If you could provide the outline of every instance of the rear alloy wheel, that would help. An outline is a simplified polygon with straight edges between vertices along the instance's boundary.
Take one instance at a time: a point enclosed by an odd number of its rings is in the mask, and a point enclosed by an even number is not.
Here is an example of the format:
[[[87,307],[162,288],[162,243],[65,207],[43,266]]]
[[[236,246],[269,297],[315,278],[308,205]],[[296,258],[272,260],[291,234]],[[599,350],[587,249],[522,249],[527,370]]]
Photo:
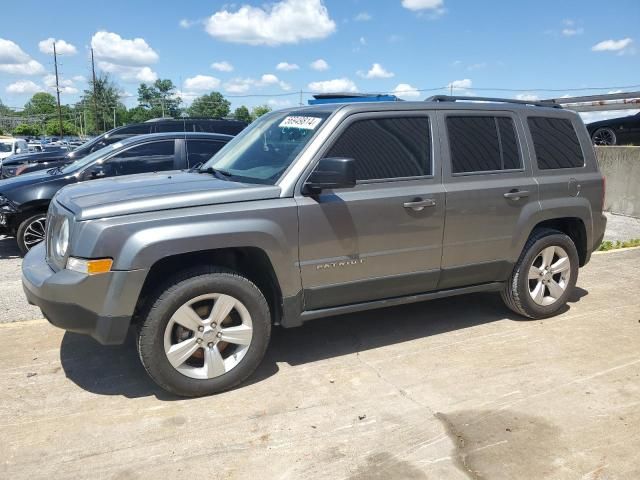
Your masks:
[[[502,293],[502,297],[506,305],[515,312],[528,318],[544,318],[556,314],[566,303],[577,281],[579,263],[579,259],[576,247],[571,238],[559,231],[545,228],[534,231],[527,242]]]
[[[268,305],[262,293],[251,281],[232,271],[210,267],[202,267],[176,276],[152,295],[138,332],[138,350],[141,361],[151,378],[164,389],[181,396],[197,396],[213,394],[232,388],[240,383],[253,373],[262,360],[269,342],[271,329],[271,317]]]
[[[19,249],[24,256],[31,248],[45,240],[46,228],[46,213],[39,213],[28,218],[21,223],[18,228],[16,238]]]
[[[614,131],[610,128],[600,128],[594,132],[592,136],[592,140],[594,145],[603,146],[612,146],[617,144],[617,139]]]

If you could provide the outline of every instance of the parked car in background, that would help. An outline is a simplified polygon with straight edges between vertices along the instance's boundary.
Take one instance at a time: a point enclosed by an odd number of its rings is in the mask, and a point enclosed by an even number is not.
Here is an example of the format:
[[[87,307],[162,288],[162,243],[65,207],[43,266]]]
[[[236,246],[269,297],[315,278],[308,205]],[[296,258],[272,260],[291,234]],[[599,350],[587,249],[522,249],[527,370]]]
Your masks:
[[[17,175],[31,171],[40,170],[52,167],[59,164],[60,158],[64,158],[69,152],[69,148],[63,146],[48,144],[44,144],[39,152],[26,153],[14,155],[4,160],[0,168],[0,179],[10,178]]]
[[[67,185],[90,180],[142,173],[187,169],[201,164],[207,161],[224,146],[232,137],[228,135],[218,134],[190,133],[175,132],[170,133],[141,135],[122,140],[94,152],[66,166],[59,166],[51,169],[0,181],[0,234],[15,236],[19,247],[23,254],[44,239],[46,224],[46,214],[51,200],[58,190]]]
[[[574,292],[580,266],[587,264],[603,238],[606,222],[603,212],[604,184],[585,125],[576,113],[539,102],[534,107],[517,101],[473,98],[491,103],[459,103],[466,98],[438,97],[437,101],[328,104],[277,111],[262,116],[197,171],[169,175],[151,174],[71,186],[59,192],[49,207],[47,242],[30,251],[22,263],[23,283],[29,303],[38,305],[52,325],[92,336],[103,344],[122,344],[134,323],[140,361],[156,384],[178,395],[195,396],[221,392],[242,383],[259,366],[269,343],[273,326],[294,327],[318,318],[475,292],[500,292],[508,308],[527,318],[544,318],[562,311]]]
[[[18,138],[8,137],[0,137],[0,165],[2,164],[3,160],[10,156],[22,153],[28,152],[28,145],[26,141],[22,139]]]
[[[116,128],[90,140],[70,152],[64,151],[52,152],[48,155],[30,157],[25,155],[11,163],[11,167],[0,172],[0,178],[7,178],[17,175],[69,164],[107,146],[132,136],[144,134],[178,132],[192,132],[215,133],[230,135],[235,135],[246,127],[247,123],[242,121],[221,119],[199,119],[187,118],[178,120],[165,118],[152,120],[142,123],[132,124]]]
[[[623,117],[593,122],[587,125],[587,128],[594,145],[608,146],[633,144],[640,147],[640,111],[634,115]]]

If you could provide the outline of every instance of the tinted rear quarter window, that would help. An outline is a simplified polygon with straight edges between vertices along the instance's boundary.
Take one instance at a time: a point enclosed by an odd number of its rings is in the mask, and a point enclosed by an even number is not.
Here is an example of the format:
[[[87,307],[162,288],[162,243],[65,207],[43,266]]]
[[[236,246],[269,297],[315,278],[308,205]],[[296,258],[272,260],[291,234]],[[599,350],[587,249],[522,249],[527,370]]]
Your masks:
[[[369,180],[427,176],[432,175],[430,126],[428,117],[397,117],[389,118],[359,120],[348,126],[336,141],[325,157],[339,157],[354,158],[356,162],[356,174],[357,180]]]
[[[546,117],[528,117],[528,123],[533,141],[538,166],[540,170],[574,168],[584,167],[584,156],[575,130],[571,121],[567,119]]]
[[[200,163],[205,163],[224,146],[223,142],[208,140],[187,140],[187,148],[188,166],[192,167]]]
[[[522,167],[513,121],[506,117],[482,116],[448,116],[446,121],[449,140],[453,173],[470,173],[518,169]]]

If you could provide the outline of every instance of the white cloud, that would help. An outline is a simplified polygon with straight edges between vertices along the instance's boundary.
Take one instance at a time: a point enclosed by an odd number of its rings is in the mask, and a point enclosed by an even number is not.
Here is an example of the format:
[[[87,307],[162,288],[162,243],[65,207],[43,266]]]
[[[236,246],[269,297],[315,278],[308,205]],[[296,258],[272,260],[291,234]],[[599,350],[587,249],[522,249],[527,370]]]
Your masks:
[[[107,62],[98,62],[98,68],[106,72],[118,75],[124,82],[136,82],[151,83],[158,79],[157,73],[149,67],[137,67],[118,65]]]
[[[5,90],[9,93],[16,94],[31,94],[43,91],[43,88],[32,81],[28,80],[20,80],[22,81],[17,81],[7,86]]]
[[[621,112],[617,111],[602,111],[598,112],[578,112],[585,124],[597,121],[615,118],[622,116]],[[623,115],[634,115],[640,112],[640,110],[626,110]]]
[[[223,41],[256,45],[266,45],[273,46],[283,44],[293,44],[305,40],[311,40],[324,38],[336,31],[336,26],[322,0],[282,0],[263,7],[256,7],[249,5],[244,5],[234,12],[224,9],[215,13],[205,21],[205,29],[212,36]]]
[[[414,11],[429,10],[439,10],[443,9],[444,5],[443,0],[402,0],[402,6],[407,9]]]
[[[182,28],[187,29],[199,22],[196,19],[196,21],[182,18],[179,22],[179,26]]]
[[[603,41],[598,43],[592,47],[592,51],[598,52],[605,51],[622,51],[629,47],[634,41],[629,37],[619,40],[615,40],[611,39]]]
[[[159,58],[158,54],[153,50],[143,38],[125,39],[115,33],[103,31],[99,31],[92,36],[91,43],[96,59],[119,65],[134,66],[145,66],[157,62]]]
[[[78,93],[78,89],[75,86],[73,80],[69,79],[65,79],[59,76],[59,88],[61,94],[74,94]],[[55,84],[55,75],[49,74],[43,77],[43,82],[46,88],[55,92],[56,85]]]
[[[35,75],[44,73],[44,67],[38,62],[34,60],[18,46],[15,42],[0,38],[0,72],[18,75]]]
[[[86,78],[82,75],[75,75],[77,76],[73,76],[72,79],[75,82],[86,82]]]
[[[530,101],[535,101],[539,100],[539,96],[534,94],[528,93],[525,93],[521,94],[517,94],[516,97],[517,100]]]
[[[359,12],[354,18],[355,21],[362,21],[360,22],[368,21],[372,19],[372,16],[367,12]]]
[[[358,72],[358,75],[364,78],[370,79],[381,78],[392,78],[395,74],[386,70],[378,63],[374,63],[370,69],[366,73],[361,71]]]
[[[580,27],[581,28],[574,28],[566,27],[568,28],[564,28],[561,32],[563,36],[567,36],[568,37],[578,35],[584,33],[584,29]]]
[[[320,71],[324,71],[330,68],[328,63],[323,59],[317,59],[310,64],[310,66],[313,70]]]
[[[285,99],[268,99],[267,104],[275,108],[284,108],[292,105],[292,104],[291,100]]]
[[[198,92],[202,92],[216,90],[220,86],[221,82],[219,79],[212,76],[202,75],[196,75],[196,76],[188,78],[184,81],[184,87],[189,91]]]
[[[358,89],[354,82],[347,78],[337,78],[332,80],[312,82],[308,84],[308,87],[311,91],[321,93],[353,92],[357,92]]]
[[[485,62],[478,62],[480,63],[475,63],[468,66],[467,69],[468,71],[472,71],[486,68],[489,65]]]
[[[225,83],[224,87],[227,92],[237,94],[246,93],[252,88],[260,88],[278,85],[283,90],[290,90],[291,86],[285,82],[280,80],[275,74],[263,74],[259,80],[251,78],[236,78]]]
[[[50,55],[54,54],[53,47],[53,43],[55,42],[56,49],[56,53],[60,55],[74,55],[78,52],[75,46],[61,39],[56,39],[51,37],[38,42],[39,49],[42,53]]]
[[[159,57],[143,38],[125,39],[116,33],[100,31],[93,35],[91,43],[99,68],[107,72],[118,75],[123,81],[136,82],[153,82],[158,78],[156,73],[148,65],[158,61]]]
[[[283,71],[287,71],[298,70],[300,67],[296,64],[291,64],[287,62],[280,62],[276,67],[277,70]]]
[[[420,97],[421,93],[414,87],[409,84],[404,83],[400,83],[394,88],[393,94],[400,98],[404,98],[409,99]]]
[[[221,72],[230,72],[234,70],[234,68],[232,64],[227,61],[221,61],[219,62],[215,62],[211,64],[211,68]]]
[[[472,80],[470,79],[463,79],[461,80],[456,80],[452,82],[447,85],[447,89],[452,90],[450,89],[457,90],[455,89],[462,90],[468,89],[472,87]]]

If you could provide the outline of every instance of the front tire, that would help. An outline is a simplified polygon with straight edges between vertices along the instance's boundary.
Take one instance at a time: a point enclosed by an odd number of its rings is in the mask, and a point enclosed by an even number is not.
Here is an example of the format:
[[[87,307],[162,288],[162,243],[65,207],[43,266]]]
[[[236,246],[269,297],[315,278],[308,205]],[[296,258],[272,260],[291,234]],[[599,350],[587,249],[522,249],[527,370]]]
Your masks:
[[[571,238],[559,231],[550,229],[539,229],[534,231],[528,240],[518,261],[501,295],[506,305],[515,312],[523,316],[534,319],[546,318],[555,314],[565,305],[575,286],[578,275],[579,259],[576,247]]]
[[[262,361],[269,342],[271,330],[271,318],[268,305],[261,291],[248,279],[228,270],[211,268],[205,268],[187,272],[175,278],[158,291],[151,300],[139,330],[137,343],[140,360],[151,378],[162,388],[177,395],[191,397],[214,394],[233,388],[250,376]]]
[[[32,248],[36,245],[44,241],[46,230],[46,213],[38,213],[28,218],[21,222],[17,230],[16,239],[18,246],[23,256]]]

